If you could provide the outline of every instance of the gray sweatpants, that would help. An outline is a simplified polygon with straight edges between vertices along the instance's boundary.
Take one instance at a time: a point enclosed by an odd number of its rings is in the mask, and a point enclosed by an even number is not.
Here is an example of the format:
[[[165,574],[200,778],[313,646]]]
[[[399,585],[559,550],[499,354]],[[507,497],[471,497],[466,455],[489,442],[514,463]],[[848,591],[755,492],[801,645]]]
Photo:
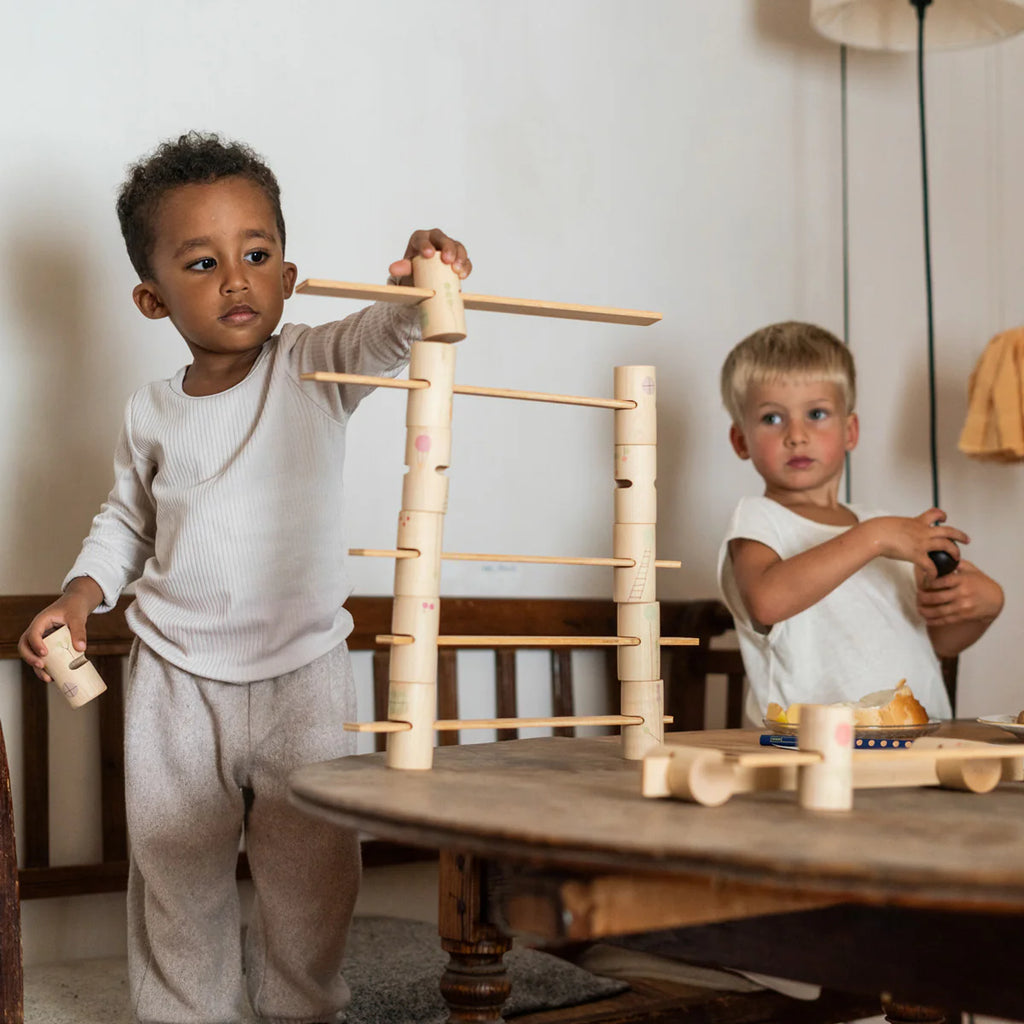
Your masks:
[[[345,644],[298,670],[278,678],[242,685],[197,678],[169,664],[137,641],[132,654],[126,706],[126,801],[131,854],[128,900],[129,984],[134,1009],[140,1024],[232,1024],[249,1019],[246,1001],[261,1022],[299,1024],[338,1020],[350,994],[339,970],[359,882],[360,864],[357,835],[299,812],[288,802],[287,775],[299,765],[353,753],[354,742],[341,725],[354,717],[355,701],[350,659]],[[235,869],[242,824],[256,894],[243,959]],[[242,788],[254,794],[247,817]]]

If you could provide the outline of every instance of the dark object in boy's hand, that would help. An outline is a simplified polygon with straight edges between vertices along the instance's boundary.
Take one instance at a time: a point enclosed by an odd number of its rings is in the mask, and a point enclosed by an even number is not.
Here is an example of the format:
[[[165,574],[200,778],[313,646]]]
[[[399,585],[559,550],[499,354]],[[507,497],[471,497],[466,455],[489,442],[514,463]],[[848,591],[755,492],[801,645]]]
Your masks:
[[[954,571],[958,565],[958,560],[946,552],[941,550],[929,552],[929,556],[936,567],[937,573],[937,577],[942,577]]]
[[[937,572],[937,578],[944,576],[952,572],[957,568],[959,560],[945,551],[941,550],[928,552],[929,556],[936,568]],[[934,526],[941,525],[942,520],[938,520],[930,525]]]

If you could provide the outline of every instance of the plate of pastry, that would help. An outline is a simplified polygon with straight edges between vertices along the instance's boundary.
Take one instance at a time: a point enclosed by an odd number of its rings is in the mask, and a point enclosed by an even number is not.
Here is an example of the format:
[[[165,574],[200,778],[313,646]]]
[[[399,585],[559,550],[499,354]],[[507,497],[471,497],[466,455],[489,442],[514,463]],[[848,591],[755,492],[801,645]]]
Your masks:
[[[925,709],[915,697],[904,679],[896,687],[871,693],[855,702],[839,702],[840,706],[850,707],[854,714],[854,733],[856,739],[913,739],[933,733],[942,725],[941,720],[930,719]],[[765,728],[774,733],[785,735],[798,735],[801,704],[793,704],[784,709],[778,703],[769,703],[764,721]]]
[[[879,740],[916,739],[936,732],[943,724],[942,720],[930,719],[923,723],[908,725],[878,726],[854,725],[854,738],[858,740]],[[799,724],[785,723],[765,717],[763,722],[767,730],[778,735],[787,735],[798,736]],[[1021,732],[1024,739],[1024,726],[1021,726]]]
[[[983,716],[976,718],[979,723],[996,726],[1024,740],[1024,711],[1017,715],[1009,714],[999,714]]]

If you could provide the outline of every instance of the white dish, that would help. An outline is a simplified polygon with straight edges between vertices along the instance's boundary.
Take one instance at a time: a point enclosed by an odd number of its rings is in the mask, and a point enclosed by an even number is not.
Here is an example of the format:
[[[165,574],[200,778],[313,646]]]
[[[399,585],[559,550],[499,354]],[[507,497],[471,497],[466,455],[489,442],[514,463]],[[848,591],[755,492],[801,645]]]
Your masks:
[[[944,723],[940,720],[929,720],[929,722],[917,725],[895,726],[857,726],[854,730],[854,739],[914,739],[934,733]],[[798,735],[798,725],[779,722],[764,717],[763,723],[770,732],[781,735]]]
[[[996,726],[1024,740],[1024,724],[1017,723],[1017,715],[1005,714],[1003,715],[991,715],[978,717],[977,721],[982,724],[986,724]]]

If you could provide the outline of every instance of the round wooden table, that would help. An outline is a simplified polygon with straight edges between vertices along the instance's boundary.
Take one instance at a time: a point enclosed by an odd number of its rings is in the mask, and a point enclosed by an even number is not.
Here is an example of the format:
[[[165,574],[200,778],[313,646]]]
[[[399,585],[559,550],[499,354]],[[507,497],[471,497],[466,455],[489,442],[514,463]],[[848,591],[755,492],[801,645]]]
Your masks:
[[[745,793],[713,808],[640,796],[640,763],[623,761],[618,738],[542,738],[436,749],[434,768],[426,773],[387,769],[382,753],[303,767],[292,777],[293,800],[306,811],[384,838],[447,851],[478,873],[474,882],[467,875],[448,879],[455,888],[480,886],[480,869],[487,864],[492,894],[485,914],[478,898],[473,921],[465,913],[446,921],[442,902],[441,935],[461,947],[475,938],[499,944],[509,931],[558,942],[668,929],[678,937],[705,931],[704,926],[781,914],[774,922],[856,906],[932,933],[928,944],[964,965],[966,953],[956,950],[959,923],[986,921],[986,934],[1021,937],[1011,955],[986,948],[988,963],[971,966],[978,984],[945,984],[950,978],[909,976],[903,988],[895,972],[862,982],[904,997],[1024,1019],[1024,994],[1014,992],[1024,949],[1024,783],[1003,783],[993,793],[978,795],[935,788],[857,789],[852,812],[813,813],[800,808],[792,792]],[[668,733],[667,740],[749,750],[757,745],[757,732]],[[782,975],[835,984],[835,978],[812,978],[826,945],[810,939],[806,969],[789,960]],[[958,723],[944,728],[960,736],[1014,744],[1014,738],[996,729]],[[772,973],[771,964],[724,964]],[[999,985],[1011,962],[1013,985]]]

